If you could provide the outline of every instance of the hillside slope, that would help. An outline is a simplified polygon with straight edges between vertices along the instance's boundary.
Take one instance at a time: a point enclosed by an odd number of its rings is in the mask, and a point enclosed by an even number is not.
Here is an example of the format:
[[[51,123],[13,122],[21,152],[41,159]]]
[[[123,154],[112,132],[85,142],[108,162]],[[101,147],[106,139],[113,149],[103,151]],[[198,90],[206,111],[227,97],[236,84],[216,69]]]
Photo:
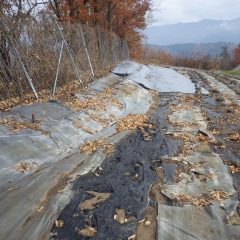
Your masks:
[[[148,44],[163,45],[167,45],[181,43],[201,43],[222,42],[220,41],[227,42],[236,42],[236,43],[240,42],[240,18],[228,21],[212,20],[205,19],[199,22],[173,24],[175,25],[159,26],[149,27],[145,32],[148,39],[147,42]]]

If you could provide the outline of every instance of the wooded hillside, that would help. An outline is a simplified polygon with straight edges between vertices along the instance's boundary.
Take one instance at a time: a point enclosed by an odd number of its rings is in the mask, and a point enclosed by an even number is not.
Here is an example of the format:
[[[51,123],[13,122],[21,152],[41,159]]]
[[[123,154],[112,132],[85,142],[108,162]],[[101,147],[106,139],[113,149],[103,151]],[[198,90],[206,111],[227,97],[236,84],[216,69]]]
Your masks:
[[[141,30],[145,28],[147,20],[146,16],[151,9],[151,5],[150,0],[127,0],[123,1],[111,0],[21,0],[1,0],[0,5],[0,96],[4,100],[10,97],[19,96],[31,92],[38,98],[38,92],[46,89],[55,92],[53,89],[55,85],[62,86],[70,81],[78,79],[82,85],[95,77],[100,77],[118,63],[129,58],[129,51],[131,57],[138,57],[141,52],[142,35]]]

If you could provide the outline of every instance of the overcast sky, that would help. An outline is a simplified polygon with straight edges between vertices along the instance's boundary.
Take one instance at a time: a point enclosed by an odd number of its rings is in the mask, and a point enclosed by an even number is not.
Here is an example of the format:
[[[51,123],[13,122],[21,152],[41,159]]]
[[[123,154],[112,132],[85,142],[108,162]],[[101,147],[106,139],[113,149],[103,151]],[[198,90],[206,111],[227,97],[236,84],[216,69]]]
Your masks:
[[[153,16],[156,22],[152,25],[165,25],[177,23],[182,22],[187,22],[198,21],[204,19],[218,19],[222,20],[231,19],[235,18],[240,17],[240,0],[153,0],[155,10]]]

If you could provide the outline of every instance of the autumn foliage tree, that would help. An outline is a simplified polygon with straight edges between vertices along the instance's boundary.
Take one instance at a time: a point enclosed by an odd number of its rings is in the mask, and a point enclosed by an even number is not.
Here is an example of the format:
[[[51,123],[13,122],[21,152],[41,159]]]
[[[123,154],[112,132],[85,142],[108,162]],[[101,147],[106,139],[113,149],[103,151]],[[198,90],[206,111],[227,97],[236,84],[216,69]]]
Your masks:
[[[235,65],[240,65],[240,43],[238,47],[234,49],[233,58],[233,59]]]
[[[126,0],[122,1],[116,0],[66,0],[62,1],[52,0],[51,5],[54,11],[59,18],[64,21],[75,22],[79,22],[91,26],[100,26],[101,28],[109,30],[115,33],[122,38],[126,39],[130,47],[131,52],[134,57],[140,52],[141,47],[142,35],[141,31],[146,27],[146,16],[147,12],[151,11],[151,0]]]

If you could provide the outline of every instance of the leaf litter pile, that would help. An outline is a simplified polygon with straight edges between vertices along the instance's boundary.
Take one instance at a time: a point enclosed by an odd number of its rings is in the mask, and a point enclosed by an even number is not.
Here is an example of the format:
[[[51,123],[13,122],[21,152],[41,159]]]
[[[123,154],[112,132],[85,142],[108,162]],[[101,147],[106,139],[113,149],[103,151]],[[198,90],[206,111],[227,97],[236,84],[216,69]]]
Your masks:
[[[138,128],[147,128],[154,129],[155,127],[154,125],[149,122],[149,116],[140,114],[130,114],[126,116],[121,118],[117,121],[117,131],[132,130],[130,131],[135,130]]]
[[[234,165],[230,165],[229,167],[229,171],[233,174],[235,174],[240,173],[240,167],[238,167]]]
[[[47,102],[50,98],[51,93],[49,91],[45,90],[38,92],[39,98],[37,101],[36,98],[33,93],[29,93],[24,95],[24,96],[19,97],[15,97],[5,100],[1,100],[0,103],[0,111],[6,111],[13,107],[14,107],[20,104],[31,104],[35,102]]]
[[[92,109],[105,109],[106,103],[110,102],[114,105],[119,108],[123,108],[123,104],[113,96],[116,92],[116,90],[110,87],[106,89],[99,93],[100,92],[93,91],[87,88],[82,88],[80,85],[78,80],[74,80],[62,86],[57,89],[57,94],[53,97],[50,90],[44,90],[38,91],[38,95],[39,99],[36,99],[33,93],[27,93],[20,97],[15,97],[8,99],[0,101],[0,111],[6,111],[15,106],[22,104],[31,104],[36,102],[40,103],[49,101],[51,99],[60,100],[67,103],[66,104],[70,107],[76,110],[85,109],[87,108]],[[83,101],[81,101],[74,95],[77,93],[89,94],[90,97]]]
[[[48,133],[40,129],[38,124],[37,123],[25,122],[19,121],[14,118],[8,119],[10,118],[2,118],[4,119],[0,119],[0,124],[6,126],[6,127],[10,127],[13,132],[21,131],[22,130],[26,129],[30,129],[43,132],[45,134],[47,134]]]
[[[89,141],[85,142],[80,148],[81,151],[84,152],[95,152],[99,150],[101,150],[107,153],[107,154],[111,154],[114,150],[114,145],[109,143],[104,139],[96,139],[98,140]]]
[[[40,103],[49,101],[51,99],[55,99],[71,101],[75,98],[73,93],[78,93],[84,91],[84,89],[80,85],[78,80],[74,80],[74,81],[69,82],[62,86],[58,87],[57,92],[57,93],[53,98],[51,90],[44,90],[38,91],[38,95],[39,99],[36,99],[35,95],[32,93],[27,93],[20,97],[19,96],[0,101],[0,110],[2,111],[6,111],[13,107],[14,107],[20,104],[31,104],[36,102]]]
[[[17,164],[15,168],[17,172],[24,173],[31,172],[35,168],[37,167],[37,163],[33,161],[29,162],[31,161],[27,161],[25,162],[21,162]]]
[[[222,201],[227,199],[228,197],[229,199],[230,194],[226,192],[222,191],[212,191],[206,196],[198,197],[194,197],[190,195],[185,194],[173,195],[172,197],[178,201],[186,203],[191,203],[196,206],[207,206],[212,203],[210,202],[213,201]]]
[[[106,110],[106,106],[110,103],[117,107],[117,108],[121,109],[123,108],[123,104],[113,96],[116,94],[116,90],[110,87],[109,87],[100,92],[93,91],[85,88],[84,93],[88,96],[81,100],[79,99],[72,94],[66,99],[66,104],[70,107],[75,110],[87,109],[100,110]],[[60,95],[58,93],[58,96],[63,96],[60,92]]]

